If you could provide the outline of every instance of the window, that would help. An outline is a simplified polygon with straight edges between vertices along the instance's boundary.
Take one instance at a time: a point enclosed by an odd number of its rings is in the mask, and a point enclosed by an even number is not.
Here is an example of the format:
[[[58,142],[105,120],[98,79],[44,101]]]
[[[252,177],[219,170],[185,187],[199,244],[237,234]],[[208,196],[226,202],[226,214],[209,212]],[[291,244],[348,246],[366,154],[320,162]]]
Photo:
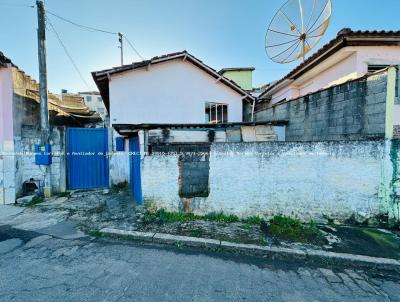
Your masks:
[[[102,102],[102,98],[101,97],[97,97],[97,101],[100,102]]]
[[[206,123],[219,124],[228,122],[228,106],[227,104],[215,103],[206,103],[205,108],[205,115]]]
[[[91,96],[86,96],[86,101],[89,102],[93,99],[92,98]]]
[[[386,68],[390,65],[368,65],[368,73],[369,73],[375,72]]]

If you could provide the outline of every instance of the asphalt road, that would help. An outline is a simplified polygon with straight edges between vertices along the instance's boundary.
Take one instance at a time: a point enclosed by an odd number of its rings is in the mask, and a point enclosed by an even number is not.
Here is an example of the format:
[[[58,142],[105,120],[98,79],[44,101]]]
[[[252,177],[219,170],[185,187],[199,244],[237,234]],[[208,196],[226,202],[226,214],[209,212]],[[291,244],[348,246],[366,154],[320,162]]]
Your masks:
[[[174,248],[167,248],[156,246],[145,246],[137,244],[86,238],[72,239],[61,239],[28,231],[17,230],[3,224],[0,228],[0,301],[201,301],[400,301],[400,276],[395,273],[364,270],[310,266],[304,263],[286,263],[256,258]]]

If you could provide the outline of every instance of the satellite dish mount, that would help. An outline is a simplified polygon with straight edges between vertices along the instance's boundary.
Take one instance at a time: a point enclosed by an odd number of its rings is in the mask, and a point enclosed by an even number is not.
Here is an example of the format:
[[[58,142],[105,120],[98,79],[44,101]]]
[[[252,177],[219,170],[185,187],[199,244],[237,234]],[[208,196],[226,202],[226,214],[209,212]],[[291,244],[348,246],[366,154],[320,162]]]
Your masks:
[[[287,0],[276,13],[271,22],[266,33],[265,43],[265,47],[267,54],[272,61],[283,64],[292,62],[302,58],[304,61],[306,54],[314,48],[323,36],[329,24],[331,18],[332,8],[331,0]]]

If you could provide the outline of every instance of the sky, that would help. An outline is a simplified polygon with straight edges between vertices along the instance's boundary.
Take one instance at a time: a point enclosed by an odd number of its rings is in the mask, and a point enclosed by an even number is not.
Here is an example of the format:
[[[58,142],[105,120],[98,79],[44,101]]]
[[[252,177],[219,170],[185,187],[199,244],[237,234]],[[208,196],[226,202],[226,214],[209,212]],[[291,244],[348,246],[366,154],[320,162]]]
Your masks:
[[[284,2],[283,0],[46,0],[45,5],[47,10],[77,23],[110,31],[124,33],[143,57],[147,59],[155,56],[178,51],[186,50],[216,70],[226,67],[255,67],[252,83],[255,87],[281,78],[300,63],[279,64],[271,61],[265,53],[265,34],[269,24],[275,13]],[[53,17],[48,16],[53,25],[84,78],[83,81],[68,58],[53,32],[49,30],[47,34],[47,44],[48,86],[50,91],[58,93],[63,89],[73,92],[92,90],[97,89],[90,72],[118,66],[120,62],[120,53],[117,36],[96,32],[86,31]],[[0,0],[0,50],[16,65],[34,78],[38,80],[37,37],[37,9],[28,7],[36,2],[31,0]],[[314,50],[315,51],[336,36],[337,32],[342,28],[349,27],[355,30],[400,30],[399,12],[400,8],[400,0],[333,0],[333,13],[331,22],[324,36]],[[142,60],[126,45],[124,51],[124,64]]]

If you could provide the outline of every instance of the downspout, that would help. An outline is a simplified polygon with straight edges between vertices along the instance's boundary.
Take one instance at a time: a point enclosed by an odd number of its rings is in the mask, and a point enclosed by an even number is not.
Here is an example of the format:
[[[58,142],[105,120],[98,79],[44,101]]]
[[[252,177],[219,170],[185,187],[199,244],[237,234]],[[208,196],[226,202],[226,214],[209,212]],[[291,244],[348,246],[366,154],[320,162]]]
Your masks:
[[[251,118],[251,122],[254,122],[254,115],[255,109],[256,99],[253,100],[252,109]]]

